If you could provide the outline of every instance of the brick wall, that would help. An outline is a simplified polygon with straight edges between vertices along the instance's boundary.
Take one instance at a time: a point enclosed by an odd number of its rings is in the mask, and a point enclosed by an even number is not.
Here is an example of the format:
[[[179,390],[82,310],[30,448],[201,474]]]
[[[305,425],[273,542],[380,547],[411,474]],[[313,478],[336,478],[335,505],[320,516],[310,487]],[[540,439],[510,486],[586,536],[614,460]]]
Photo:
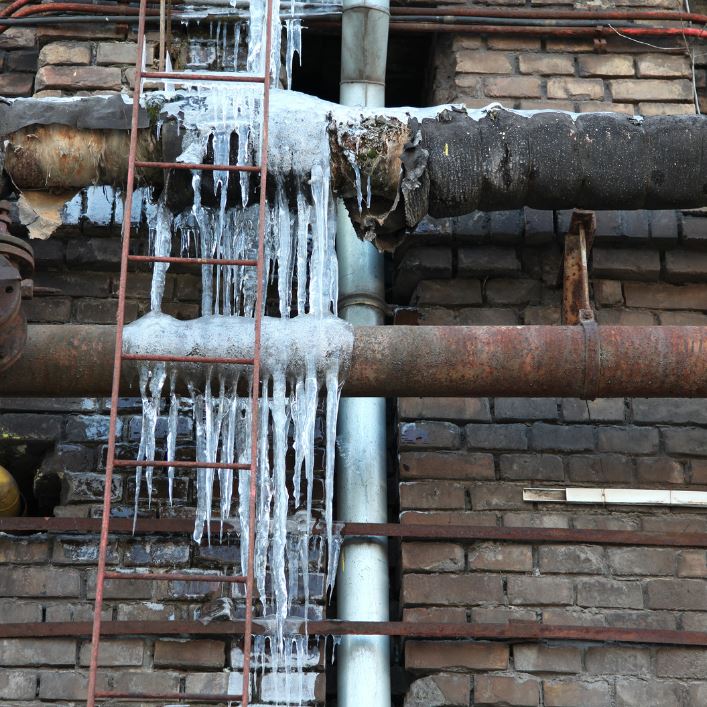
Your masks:
[[[110,406],[110,399],[40,398],[0,398],[0,462],[18,476],[32,514],[98,518],[101,514]],[[120,202],[110,190],[94,189],[79,196],[55,234],[47,241],[32,241],[38,261],[35,282],[43,294],[24,304],[30,323],[110,324],[115,322],[120,240]],[[240,574],[240,547],[236,533],[226,530],[223,539],[194,545],[189,532],[181,535],[115,536],[109,544],[108,567],[194,573],[194,582],[106,582],[105,619],[131,621],[194,620],[220,592],[218,585],[198,581],[198,573],[219,571]],[[39,534],[28,537],[0,534],[0,623],[65,622],[91,621],[97,557],[97,535]],[[105,689],[154,692],[239,693],[241,689],[242,649],[240,638],[168,639],[145,638],[103,639],[99,682]],[[45,704],[84,705],[89,651],[88,639],[35,639],[29,626],[26,638],[0,639],[0,706]],[[144,483],[140,494],[140,517],[193,518],[196,501],[194,474],[185,469],[175,471],[173,505],[169,505],[166,475],[155,472],[152,503],[148,505]],[[164,310],[184,319],[199,316],[200,280],[191,270],[170,268]],[[136,458],[141,428],[141,401],[123,398],[119,412],[117,454],[123,458]],[[304,704],[323,703],[325,686],[320,642],[312,637],[301,692]],[[115,469],[111,507],[115,516],[133,518],[136,483],[131,470]],[[130,275],[127,310],[129,321],[148,310],[151,274],[147,270]],[[177,445],[177,458],[194,459],[190,400],[181,400]],[[323,618],[324,576],[317,573],[317,558],[312,554],[309,618]],[[258,699],[267,705],[284,699],[285,682],[267,673],[258,679]],[[323,450],[316,448],[315,514],[324,495],[321,467]],[[141,229],[132,241],[135,254],[147,252],[147,236]],[[157,425],[158,449],[165,447],[166,409]],[[304,595],[294,598],[293,615],[303,615]],[[234,600],[236,618],[244,615],[238,593]],[[298,703],[297,681],[290,682],[294,703]],[[321,445],[322,431],[317,428],[317,441]]]
[[[631,400],[411,398],[397,401],[397,431],[400,522],[524,527],[706,532],[707,516],[696,510],[630,506],[598,507],[523,502],[522,488],[567,486],[707,489],[707,414],[704,400]],[[528,621],[548,625],[704,630],[707,613],[706,556],[704,550],[521,542],[403,542],[399,591],[401,618],[411,621],[473,622],[502,624]],[[403,657],[409,680],[404,707],[436,705],[519,705],[556,707],[701,706],[707,702],[707,649],[569,642],[512,642],[437,641],[406,640]],[[460,101],[477,108],[495,100],[516,109],[606,110],[647,114],[694,113],[692,70],[686,50],[662,51],[613,37],[603,45],[583,40],[462,35],[438,40],[432,64],[436,79],[431,102]],[[421,324],[560,324],[562,238],[568,224],[568,213],[525,210],[425,222],[395,255],[392,299],[399,304],[418,308]],[[704,325],[707,321],[707,221],[701,212],[600,212],[590,267],[592,298],[599,324]],[[701,94],[705,76],[697,56],[696,85]]]
[[[523,502],[522,489],[528,486],[590,486],[707,489],[707,411],[704,400],[691,400],[511,398],[486,399],[412,398],[397,401],[400,522],[504,526],[615,529],[676,532],[707,532],[707,516],[685,509],[579,506]],[[701,630],[707,625],[707,556],[703,550],[520,543],[407,542],[402,545],[400,601],[404,620],[497,623],[529,621],[543,624]],[[406,707],[436,704],[584,706],[593,705],[704,705],[707,693],[707,651],[701,648],[637,647],[557,643],[540,645],[408,640],[405,646],[405,664],[413,681],[407,696]],[[398,302],[418,307],[423,324],[559,324],[561,292],[558,282],[562,237],[568,214],[525,211],[428,222],[397,257],[395,292]],[[601,212],[590,266],[593,299],[599,323],[705,325],[707,303],[707,219],[693,213],[661,212]],[[447,701],[428,702],[435,689]]]
[[[590,39],[489,36],[485,38],[467,35],[443,39],[438,43],[433,65],[436,78],[432,103],[461,102],[471,107],[482,107],[495,100],[507,107],[526,109],[552,109],[585,112],[601,110],[647,115],[695,113],[691,63],[684,49],[666,51],[616,38],[599,45]],[[699,81],[704,85],[703,73]],[[675,46],[674,41],[664,45]]]
[[[400,522],[707,532],[707,517],[696,511],[620,507],[607,509],[524,503],[520,492],[525,485],[587,485],[707,489],[707,416],[703,401],[508,399],[404,399],[396,407]],[[703,630],[707,624],[707,555],[698,550],[519,543],[409,543],[401,545],[399,611],[406,620],[509,622]],[[548,707],[703,706],[707,701],[707,652],[702,649],[558,642],[546,644],[408,640],[401,660],[409,675],[401,690],[406,707],[445,705],[544,705]],[[435,45],[433,103],[452,100],[478,107],[495,99],[511,107],[658,113],[693,113],[691,64],[683,50],[663,51],[615,38],[600,46],[590,41],[467,36],[439,38]],[[525,210],[426,222],[395,256],[391,302],[419,307],[423,324],[553,324],[559,322],[559,267],[568,213]],[[601,212],[592,261],[592,295],[600,324],[704,324],[707,320],[707,220],[700,212]],[[45,499],[32,510],[64,516],[97,516],[104,468],[108,405],[106,400],[0,400],[0,462],[22,470],[25,491]],[[128,90],[134,58],[134,34],[127,27],[78,28],[12,29],[0,36],[0,95],[52,95]],[[119,234],[110,197],[102,207],[81,202],[81,217],[36,246],[40,295],[26,305],[30,322],[112,323],[115,312]],[[0,537],[0,622],[89,620],[95,569],[95,537],[60,536]],[[149,639],[106,642],[104,677],[114,689],[222,690],[239,681],[240,653],[233,641],[209,640],[197,644]],[[85,682],[86,641],[60,639],[34,640],[29,635],[0,645],[0,705],[79,704]],[[115,538],[109,563],[200,571],[234,564],[237,545],[195,547],[187,539]],[[190,587],[146,583],[123,595],[119,585],[111,586],[105,615],[120,619],[190,618],[210,597],[211,587],[194,581]],[[198,311],[198,280],[173,268],[167,284],[167,311],[188,319]],[[147,515],[182,516],[194,505],[190,476],[177,476],[175,505],[170,509],[162,480]],[[141,421],[136,401],[125,401],[121,410],[120,451],[134,456]],[[128,319],[145,312],[149,273],[131,278]],[[118,473],[113,490],[117,513],[131,515],[135,482]],[[310,674],[306,697],[322,699],[323,678]],[[187,454],[189,423],[184,416],[181,441]],[[273,699],[278,686],[265,686],[263,700]],[[135,252],[145,252],[145,239],[137,238]],[[697,85],[704,87],[704,71],[698,67]]]

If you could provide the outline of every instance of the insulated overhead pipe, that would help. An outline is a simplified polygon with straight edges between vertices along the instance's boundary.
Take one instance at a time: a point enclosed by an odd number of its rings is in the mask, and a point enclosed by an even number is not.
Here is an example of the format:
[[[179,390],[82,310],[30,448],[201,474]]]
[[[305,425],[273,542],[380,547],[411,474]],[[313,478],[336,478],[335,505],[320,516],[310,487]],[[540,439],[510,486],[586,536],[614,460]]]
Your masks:
[[[641,397],[707,397],[707,327],[667,326],[598,326],[594,329],[577,326],[355,326],[351,368],[343,389],[344,396],[472,396]],[[0,396],[59,396],[64,397],[103,396],[109,394],[112,374],[115,329],[110,325],[29,325],[27,346],[21,358],[0,376]],[[120,389],[124,395],[138,395],[137,377],[126,370]]]

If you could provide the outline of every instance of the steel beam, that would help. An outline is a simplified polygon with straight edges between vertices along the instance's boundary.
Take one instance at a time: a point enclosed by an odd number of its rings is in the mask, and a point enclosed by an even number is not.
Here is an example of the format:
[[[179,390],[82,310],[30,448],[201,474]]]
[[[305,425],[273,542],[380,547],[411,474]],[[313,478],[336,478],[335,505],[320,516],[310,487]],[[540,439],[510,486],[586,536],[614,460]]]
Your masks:
[[[444,327],[408,326],[378,327],[356,326],[352,365],[342,394],[349,396],[480,396],[653,397],[707,397],[707,327],[669,326],[599,326],[589,339],[581,326],[458,326]],[[0,396],[105,396],[110,393],[115,327],[95,325],[30,325],[27,346],[21,359],[4,373],[0,381]],[[136,394],[136,379],[127,365],[120,391],[126,395]]]

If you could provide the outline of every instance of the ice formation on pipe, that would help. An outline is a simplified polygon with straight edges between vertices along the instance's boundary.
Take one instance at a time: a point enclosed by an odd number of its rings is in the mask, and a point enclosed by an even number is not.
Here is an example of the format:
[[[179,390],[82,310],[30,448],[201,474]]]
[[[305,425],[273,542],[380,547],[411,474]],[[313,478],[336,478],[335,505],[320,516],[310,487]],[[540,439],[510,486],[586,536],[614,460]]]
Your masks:
[[[254,668],[283,683],[287,704],[305,699],[303,667],[309,663],[307,636],[289,629],[316,614],[309,597],[326,593],[335,575],[339,542],[333,520],[334,456],[338,402],[353,346],[353,329],[336,315],[338,273],[335,251],[335,206],[331,190],[326,116],[295,145],[272,140],[264,241],[266,289],[269,295],[262,304],[261,385],[258,413],[255,561],[256,615],[271,630],[255,641]],[[223,365],[147,363],[137,365],[143,408],[139,458],[145,465],[136,470],[136,515],[143,480],[150,500],[156,454],[170,462],[178,456],[177,432],[180,403],[176,383],[189,388],[197,461],[250,464],[252,365]],[[206,265],[201,267],[201,317],[182,322],[161,311],[169,264],[154,263],[150,313],[124,328],[125,352],[245,359],[253,358],[257,284],[257,268],[243,265]],[[257,257],[258,206],[252,196],[257,186],[247,172],[215,171],[208,177],[196,169],[191,173],[192,206],[174,214],[168,206],[169,178],[158,199],[148,198],[145,207],[151,252],[159,256],[181,255],[251,261]],[[197,84],[181,96],[178,115],[183,150],[178,160],[191,163],[254,165],[261,161],[262,88],[230,83],[213,89]],[[247,573],[250,472],[198,467],[195,474],[197,502],[194,541],[211,543],[211,519],[240,532],[240,562],[233,573]],[[265,2],[251,2],[246,71],[253,74],[263,70]],[[313,534],[316,471],[324,470],[324,534]],[[156,431],[161,410],[166,412],[166,445],[158,450]],[[176,469],[167,467],[170,502]],[[273,33],[273,56],[279,58],[279,30]],[[321,463],[314,459],[323,437],[324,454]],[[218,509],[214,511],[215,488],[218,492]],[[240,597],[236,584],[231,599]]]

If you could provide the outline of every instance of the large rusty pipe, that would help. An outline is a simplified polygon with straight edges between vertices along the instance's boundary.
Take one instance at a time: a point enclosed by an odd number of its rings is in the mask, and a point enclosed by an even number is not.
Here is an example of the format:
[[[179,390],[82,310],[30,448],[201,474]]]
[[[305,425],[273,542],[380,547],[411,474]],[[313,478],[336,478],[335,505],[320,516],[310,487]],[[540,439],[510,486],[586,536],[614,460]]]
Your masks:
[[[583,326],[497,326],[459,327],[395,326],[391,327],[356,327],[352,365],[343,393],[350,396],[534,396],[601,397],[707,397],[707,327],[662,327],[598,326],[591,334]],[[104,396],[110,393],[115,327],[83,325],[30,325],[28,341],[23,357],[0,377],[0,396]],[[126,395],[136,394],[135,382],[127,373],[120,391]]]

